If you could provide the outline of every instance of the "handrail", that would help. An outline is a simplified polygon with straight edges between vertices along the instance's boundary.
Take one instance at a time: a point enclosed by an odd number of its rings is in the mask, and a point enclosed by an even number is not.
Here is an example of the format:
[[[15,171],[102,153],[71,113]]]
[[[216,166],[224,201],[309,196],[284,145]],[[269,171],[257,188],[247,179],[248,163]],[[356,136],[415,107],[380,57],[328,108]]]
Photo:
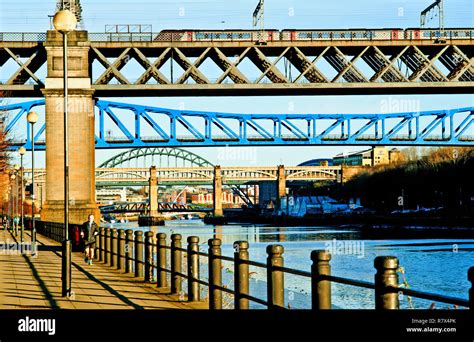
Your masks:
[[[414,297],[422,299],[431,300],[438,302],[466,307],[469,307],[469,301],[464,299],[459,298],[450,296],[446,296],[432,293],[415,290],[407,288],[402,288],[389,288],[389,290],[399,293],[403,293],[405,295]]]
[[[469,269],[468,278],[472,285],[468,299],[442,295],[398,286],[398,259],[394,257],[377,257],[374,262],[376,270],[375,283],[331,275],[329,266],[330,254],[325,251],[312,251],[311,256],[312,261],[311,272],[291,268],[283,266],[283,245],[271,245],[267,247],[267,263],[258,262],[248,259],[248,242],[239,241],[234,244],[237,248],[234,257],[220,255],[220,239],[209,239],[209,253],[199,252],[198,237],[189,237],[187,248],[181,247],[181,235],[175,233],[172,238],[174,242],[170,245],[165,243],[166,234],[161,233],[157,234],[157,240],[153,239],[151,233],[147,232],[144,240],[142,234],[133,236],[132,230],[101,228],[96,240],[97,258],[114,267],[133,273],[130,265],[135,265],[135,277],[141,277],[145,268],[145,280],[151,281],[152,277],[147,267],[156,271],[160,278],[160,272],[171,275],[172,283],[176,294],[182,293],[180,278],[188,280],[188,298],[199,298],[198,285],[209,287],[210,308],[222,308],[222,303],[214,296],[226,293],[234,296],[237,308],[248,308],[246,301],[251,301],[272,308],[284,308],[283,296],[284,292],[283,273],[312,279],[312,309],[331,309],[330,283],[335,283],[375,290],[376,309],[397,309],[399,305],[399,295],[403,294],[411,297],[470,308],[474,308],[474,266]],[[267,272],[268,299],[264,300],[250,294],[248,283],[250,277],[249,266],[265,268]],[[235,284],[233,290],[221,285],[222,261],[234,262]],[[208,282],[199,278],[199,256],[208,258],[209,277]],[[62,224],[41,222],[41,231],[50,236],[56,235]],[[166,268],[166,256],[169,249],[172,258],[171,269]],[[181,270],[183,253],[187,256],[187,273]],[[138,261],[135,256],[135,245],[145,256],[138,254]],[[162,278],[157,284],[168,284]],[[140,236],[139,241],[134,238]]]
[[[404,40],[424,40],[447,39],[453,40],[460,39],[473,39],[474,33],[473,28],[457,29],[446,28],[443,32],[435,29],[380,29],[336,30],[268,30],[264,32],[252,30],[247,31],[241,30],[237,31],[227,30],[176,30],[156,32],[136,32],[132,33],[106,32],[88,32],[90,42],[207,42],[232,42],[247,41],[252,42],[271,41],[362,41],[387,40],[391,41]],[[0,32],[0,42],[45,42],[47,38],[47,32]]]

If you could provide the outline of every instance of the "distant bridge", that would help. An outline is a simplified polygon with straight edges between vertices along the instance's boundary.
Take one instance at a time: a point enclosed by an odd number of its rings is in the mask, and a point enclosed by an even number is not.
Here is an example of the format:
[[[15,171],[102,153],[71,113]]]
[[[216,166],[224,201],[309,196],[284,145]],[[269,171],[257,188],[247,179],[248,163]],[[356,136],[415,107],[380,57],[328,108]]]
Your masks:
[[[122,213],[146,213],[149,209],[149,204],[146,202],[121,202],[110,205],[101,206],[100,209],[101,214]],[[197,212],[212,212],[212,208],[207,208],[190,204],[182,204],[167,202],[158,202],[158,209],[160,213],[167,212],[186,213]]]
[[[157,174],[158,184],[175,185],[212,185],[214,178],[214,167],[188,167],[176,168],[157,168]],[[145,186],[149,184],[150,168],[99,168],[95,170],[96,186]],[[278,177],[278,166],[256,167],[222,167],[222,183],[228,185],[264,181],[277,181]],[[310,181],[327,180],[336,181],[340,178],[342,170],[342,166],[298,166],[294,167],[285,167],[285,177],[287,181]],[[46,182],[46,169],[35,169],[35,182],[40,183]],[[25,169],[24,173],[26,180],[31,180],[31,169]]]

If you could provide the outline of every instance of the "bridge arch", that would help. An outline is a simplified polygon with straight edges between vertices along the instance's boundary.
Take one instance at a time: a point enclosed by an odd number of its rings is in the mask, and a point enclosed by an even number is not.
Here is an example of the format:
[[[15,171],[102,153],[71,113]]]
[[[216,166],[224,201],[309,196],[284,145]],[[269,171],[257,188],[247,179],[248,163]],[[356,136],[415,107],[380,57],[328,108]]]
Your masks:
[[[138,164],[139,159],[143,159],[144,167],[148,167],[154,165],[160,168],[171,167],[213,167],[213,164],[198,155],[186,150],[179,148],[158,147],[156,148],[137,148],[118,154],[101,164],[98,168],[113,168],[119,166],[124,167],[131,166],[125,164],[134,161]]]

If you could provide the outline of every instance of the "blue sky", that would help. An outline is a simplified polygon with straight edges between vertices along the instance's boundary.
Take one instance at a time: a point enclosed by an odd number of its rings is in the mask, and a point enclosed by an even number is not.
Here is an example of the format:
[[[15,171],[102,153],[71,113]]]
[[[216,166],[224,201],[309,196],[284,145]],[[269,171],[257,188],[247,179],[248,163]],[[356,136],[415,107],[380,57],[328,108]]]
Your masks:
[[[176,28],[214,29],[251,28],[253,11],[257,0],[230,1],[226,0],[196,0],[192,1],[150,0],[126,1],[96,0],[82,0],[85,28],[92,32],[104,32],[106,24],[151,24],[154,31]],[[430,4],[432,0],[387,0],[371,1],[365,0],[351,1],[343,0],[331,2],[317,0],[309,1],[298,0],[290,1],[267,0],[265,4],[265,27],[279,29],[291,28],[334,29],[356,28],[419,27],[419,12]],[[422,110],[474,106],[474,98],[470,95],[452,95],[434,96],[419,96],[329,96],[228,98],[131,98],[111,99],[122,102],[145,103],[161,107],[180,108],[227,112],[287,112],[291,106],[294,113],[328,113],[339,112],[343,113],[380,112],[381,104],[387,101],[412,101]],[[0,0],[0,32],[39,32],[47,30],[50,24],[48,14],[54,14],[56,0]],[[279,163],[295,165],[305,160],[320,157],[330,157],[342,151],[353,151],[358,147],[264,147],[251,151],[252,162],[262,165],[273,165]],[[474,27],[474,0],[445,0],[445,27]],[[195,148],[191,150],[215,163],[219,162],[223,165],[246,165],[250,161],[245,158],[234,160],[218,160],[222,152],[215,148]],[[97,151],[97,164],[119,151]],[[437,27],[438,22],[436,17],[427,26]],[[38,163],[42,165],[42,155]]]

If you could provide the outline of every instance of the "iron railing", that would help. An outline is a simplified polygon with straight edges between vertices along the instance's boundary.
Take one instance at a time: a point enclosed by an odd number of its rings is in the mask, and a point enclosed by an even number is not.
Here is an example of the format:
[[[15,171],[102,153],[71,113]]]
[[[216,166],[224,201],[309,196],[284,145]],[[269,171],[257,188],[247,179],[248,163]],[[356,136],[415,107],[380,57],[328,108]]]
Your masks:
[[[96,32],[87,33],[91,42],[221,42],[226,41],[230,42],[249,41],[253,42],[270,41],[352,41],[399,40],[429,40],[446,39],[450,40],[474,38],[474,30],[467,28],[463,29],[445,29],[444,31],[428,29],[372,29],[350,30],[282,30],[250,31],[240,30],[236,31],[228,30],[213,31],[209,30],[173,30],[157,32]],[[44,32],[5,32],[0,34],[0,41],[19,42],[45,42],[48,34]]]
[[[311,296],[312,310],[332,309],[331,284],[335,283],[375,290],[375,309],[399,309],[399,295],[404,295],[462,307],[474,308],[474,266],[468,270],[468,280],[472,283],[468,300],[406,288],[398,286],[398,258],[388,256],[375,257],[374,264],[376,270],[374,283],[331,275],[330,266],[331,255],[326,251],[316,250],[311,253],[312,266],[310,272],[285,267],[283,258],[284,248],[280,245],[267,245],[267,262],[263,263],[250,260],[248,251],[249,245],[247,241],[235,241],[234,246],[234,257],[222,256],[221,239],[208,239],[208,253],[199,251],[199,238],[195,236],[188,237],[186,249],[182,247],[182,236],[178,234],[171,234],[171,245],[166,244],[166,233],[157,233],[155,237],[151,231],[146,232],[111,228],[100,228],[96,240],[97,260],[126,273],[131,273],[147,282],[154,282],[160,288],[169,288],[172,294],[182,294],[182,280],[187,279],[187,300],[192,302],[200,301],[200,286],[206,286],[209,290],[208,295],[209,309],[223,309],[223,292],[233,296],[235,309],[248,309],[251,301],[271,308],[284,309],[285,274],[303,277],[311,280]],[[267,274],[267,299],[261,299],[250,294],[249,278],[249,266],[265,269]],[[234,290],[224,286],[222,282],[222,261],[234,263]],[[208,281],[202,280],[199,275],[200,269],[199,258],[208,258]],[[186,273],[182,269],[184,253],[186,257]],[[170,260],[170,268],[166,267]],[[156,281],[153,279],[156,272]]]

